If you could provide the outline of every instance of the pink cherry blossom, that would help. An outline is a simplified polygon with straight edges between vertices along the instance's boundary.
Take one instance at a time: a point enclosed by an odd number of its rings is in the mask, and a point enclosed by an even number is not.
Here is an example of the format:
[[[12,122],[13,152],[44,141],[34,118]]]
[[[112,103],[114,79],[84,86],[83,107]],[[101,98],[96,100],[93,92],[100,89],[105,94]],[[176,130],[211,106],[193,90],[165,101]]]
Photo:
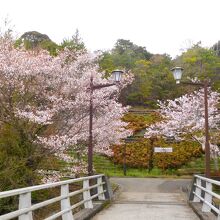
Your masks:
[[[49,149],[58,156],[68,162],[73,161],[66,152],[70,148],[74,150],[79,142],[87,143],[89,123],[90,78],[93,77],[94,85],[101,84],[112,83],[112,79],[108,79],[104,78],[104,73],[100,72],[96,55],[89,53],[65,50],[61,52],[55,57],[50,56],[47,52],[42,50],[32,51],[28,51],[21,48],[14,48],[12,39],[8,38],[0,37],[0,123],[11,123],[18,120],[29,124],[31,129],[27,135],[34,144],[39,144]],[[93,132],[94,144],[94,151],[101,153],[111,155],[112,153],[109,147],[112,144],[119,143],[121,139],[131,135],[132,131],[126,129],[127,124],[121,120],[122,116],[128,111],[128,107],[123,107],[117,100],[120,91],[123,87],[132,82],[133,78],[132,74],[126,73],[121,84],[96,90],[95,89],[93,94],[94,118]],[[86,145],[83,151],[85,154]],[[78,166],[75,170],[79,170]]]
[[[191,135],[192,138],[200,143],[204,147],[205,140],[204,135],[204,126],[205,122],[204,113],[205,113],[204,106],[204,96],[203,89],[202,89],[191,94],[186,94],[181,97],[174,100],[168,100],[165,102],[158,102],[159,107],[160,107],[159,111],[163,118],[162,121],[157,123],[150,126],[146,129],[145,137],[157,136],[174,137],[180,140],[185,138],[185,135]],[[217,105],[220,99],[220,94],[209,89],[208,104],[209,117],[208,118],[209,122],[209,126],[212,142],[212,132],[219,131],[220,113],[219,115]],[[216,152],[220,153],[218,148],[216,144],[211,144],[211,148],[212,154]]]

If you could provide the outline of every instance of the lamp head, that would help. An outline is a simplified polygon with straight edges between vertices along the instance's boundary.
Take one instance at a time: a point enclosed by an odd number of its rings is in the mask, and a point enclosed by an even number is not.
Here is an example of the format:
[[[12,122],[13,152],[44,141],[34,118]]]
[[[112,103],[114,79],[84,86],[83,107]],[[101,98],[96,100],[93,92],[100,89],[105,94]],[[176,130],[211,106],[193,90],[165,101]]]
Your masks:
[[[114,70],[113,72],[112,70],[112,74],[114,81],[117,82],[115,83],[120,82],[123,72],[122,70]]]
[[[172,71],[175,81],[176,79],[176,83],[179,84],[182,77],[182,73],[183,69],[182,67],[175,67],[170,70]]]

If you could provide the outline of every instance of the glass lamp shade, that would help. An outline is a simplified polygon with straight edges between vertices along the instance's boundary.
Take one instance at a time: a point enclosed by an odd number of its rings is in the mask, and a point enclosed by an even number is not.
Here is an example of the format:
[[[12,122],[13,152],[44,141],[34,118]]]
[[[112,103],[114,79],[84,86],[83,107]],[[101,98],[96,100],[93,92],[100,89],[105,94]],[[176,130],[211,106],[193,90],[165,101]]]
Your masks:
[[[115,82],[120,82],[122,74],[123,74],[123,71],[119,70],[114,70],[113,72],[112,70],[112,75]]]
[[[179,84],[181,79],[182,75],[183,68],[181,67],[175,67],[170,70],[172,71],[175,81],[176,79],[176,83]]]

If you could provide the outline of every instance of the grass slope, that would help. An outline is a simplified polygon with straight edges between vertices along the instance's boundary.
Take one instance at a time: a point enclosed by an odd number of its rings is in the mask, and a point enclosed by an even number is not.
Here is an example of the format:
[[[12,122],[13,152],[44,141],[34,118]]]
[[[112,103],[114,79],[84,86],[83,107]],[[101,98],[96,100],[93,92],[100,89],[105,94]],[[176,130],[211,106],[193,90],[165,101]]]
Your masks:
[[[136,177],[156,177],[183,176],[190,176],[194,174],[200,174],[204,173],[205,167],[205,159],[203,155],[203,157],[195,159],[194,159],[180,168],[178,169],[169,169],[165,171],[161,170],[156,167],[155,166],[151,172],[150,171],[149,173],[147,169],[143,169],[133,168],[127,167],[127,173],[126,171],[127,176]],[[97,173],[103,173],[109,176],[124,176],[123,168],[124,167],[113,163],[111,160],[104,156],[98,155],[94,155],[94,167]],[[211,164],[211,169],[214,173],[214,163],[212,159]],[[219,162],[220,164],[220,159]]]

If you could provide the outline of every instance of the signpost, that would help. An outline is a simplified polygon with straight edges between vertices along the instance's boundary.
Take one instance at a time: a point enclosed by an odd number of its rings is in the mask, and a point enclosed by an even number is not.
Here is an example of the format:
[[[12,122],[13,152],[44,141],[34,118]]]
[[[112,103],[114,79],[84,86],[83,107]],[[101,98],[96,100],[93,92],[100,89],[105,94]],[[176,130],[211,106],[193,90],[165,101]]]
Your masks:
[[[167,148],[159,147],[154,147],[154,152],[157,153],[172,153],[173,152],[173,148],[171,147],[165,147]]]

